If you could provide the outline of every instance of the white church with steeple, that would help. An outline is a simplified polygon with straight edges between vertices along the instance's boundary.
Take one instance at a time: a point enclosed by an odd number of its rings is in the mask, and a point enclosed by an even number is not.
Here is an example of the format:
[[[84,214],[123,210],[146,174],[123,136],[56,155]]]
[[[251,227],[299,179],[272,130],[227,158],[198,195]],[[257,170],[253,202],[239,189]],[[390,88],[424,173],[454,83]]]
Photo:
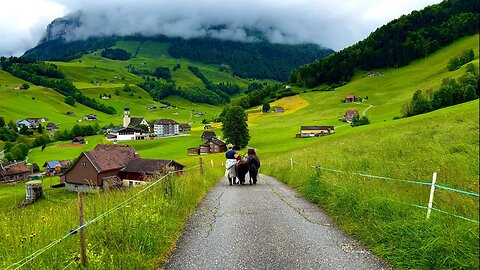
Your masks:
[[[123,127],[135,127],[139,125],[144,125],[146,126],[150,129],[148,122],[143,118],[135,117],[131,117],[130,114],[130,110],[127,104],[124,108],[123,123]]]

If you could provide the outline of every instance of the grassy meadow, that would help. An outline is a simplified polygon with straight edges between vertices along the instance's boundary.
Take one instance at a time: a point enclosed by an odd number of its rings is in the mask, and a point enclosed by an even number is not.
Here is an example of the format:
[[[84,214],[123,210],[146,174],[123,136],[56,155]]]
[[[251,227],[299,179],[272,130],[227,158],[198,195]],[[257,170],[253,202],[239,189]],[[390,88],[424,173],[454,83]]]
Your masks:
[[[478,100],[413,117],[396,120],[402,105],[409,100],[417,89],[437,89],[444,78],[461,76],[466,68],[449,73],[446,68],[449,59],[464,50],[472,48],[476,53],[474,63],[478,66],[478,34],[461,40],[405,67],[382,70],[383,76],[371,77],[359,71],[351,82],[331,92],[319,92],[293,87],[301,94],[271,102],[272,107],[283,106],[286,113],[260,113],[260,107],[249,109],[250,147],[255,147],[262,160],[261,172],[278,178],[327,211],[341,227],[398,269],[478,269],[478,224],[436,211],[426,220],[426,210],[411,205],[425,206],[428,200],[430,186],[358,176],[351,173],[362,173],[396,179],[430,182],[433,172],[438,172],[437,184],[478,193],[479,165],[479,104]],[[96,98],[102,93],[111,94],[113,99],[101,101],[116,108],[118,115],[110,116],[97,112],[99,126],[122,123],[123,106],[128,105],[132,115],[150,119],[168,118],[191,123],[193,129],[187,136],[124,143],[133,146],[144,158],[174,159],[190,168],[198,164],[198,157],[187,156],[187,148],[201,144],[202,119],[213,119],[223,108],[202,104],[195,104],[178,97],[168,97],[167,102],[177,105],[178,109],[148,110],[148,106],[156,104],[145,91],[135,86],[133,97],[121,90],[124,85],[140,82],[141,78],[127,72],[126,65],[147,69],[181,64],[181,68],[172,72],[173,79],[181,87],[201,86],[202,82],[186,69],[188,65],[196,66],[213,82],[236,81],[244,88],[251,81],[234,77],[219,71],[217,67],[169,57],[167,43],[124,41],[115,45],[137,55],[128,61],[115,61],[102,58],[95,52],[67,63],[54,62],[86,95]],[[161,263],[174,245],[184,223],[196,204],[223,174],[223,154],[203,156],[207,170],[205,176],[187,173],[175,182],[164,181],[118,211],[87,228],[87,239],[90,262],[88,269],[114,268],[131,269],[150,269]],[[6,267],[76,227],[76,195],[57,189],[49,189],[49,181],[59,181],[46,178],[45,198],[33,205],[22,209],[15,207],[24,197],[24,185],[0,186],[0,240],[0,267]],[[52,90],[34,86],[27,90],[13,90],[22,81],[0,70],[0,115],[9,119],[46,116],[62,128],[74,126],[76,119],[93,110],[78,104],[74,107],[65,104],[62,97]],[[479,198],[436,188],[434,208],[478,221]],[[101,135],[87,138],[88,144],[74,147],[65,141],[48,144],[45,150],[32,149],[28,159],[41,165],[48,160],[71,159],[107,140]],[[64,268],[78,255],[77,238],[75,234],[34,260],[29,266],[38,269]],[[86,196],[87,216],[89,220],[131,196],[137,189]],[[336,127],[333,135],[315,138],[296,139],[302,125],[331,125]],[[367,109],[370,125],[353,128],[339,120],[347,109],[359,109],[362,113]],[[341,103],[342,97],[349,94],[368,98],[364,103]],[[341,173],[312,168],[317,165],[345,172]],[[194,118],[194,112],[205,112],[205,117]],[[74,117],[64,115],[69,110],[76,112]],[[36,217],[26,225],[24,219]],[[290,162],[291,157],[295,163],[292,170]],[[214,132],[221,136],[219,127]]]

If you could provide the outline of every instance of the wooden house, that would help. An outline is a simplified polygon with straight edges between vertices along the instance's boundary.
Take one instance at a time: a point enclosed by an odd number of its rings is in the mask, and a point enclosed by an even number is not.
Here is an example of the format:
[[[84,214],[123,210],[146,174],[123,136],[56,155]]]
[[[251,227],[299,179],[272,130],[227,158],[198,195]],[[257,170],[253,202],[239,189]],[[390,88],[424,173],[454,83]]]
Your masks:
[[[208,144],[203,144],[199,146],[199,154],[201,155],[205,155],[210,153],[210,149]]]
[[[0,163],[0,182],[5,182],[7,183],[20,181],[28,179],[28,178],[30,174],[30,170],[24,162],[15,162],[17,163],[4,164]]]
[[[191,131],[191,126],[188,124],[179,124],[179,128],[181,132],[187,132]]]
[[[356,100],[356,96],[351,94],[344,97],[344,102],[355,102]]]
[[[78,190],[88,192],[103,190],[109,186],[109,182],[116,181],[112,176],[118,177],[120,169],[122,169],[132,160],[140,158],[136,151],[132,147],[125,145],[109,145],[101,144],[96,146],[94,150],[82,152],[70,169],[66,171],[62,178],[65,182],[65,187],[67,190],[74,191]]]
[[[211,131],[204,131],[201,136],[201,137],[204,142],[208,142],[211,138],[216,138],[216,136],[215,132]]]
[[[343,121],[350,123],[351,123],[352,120],[354,116],[358,116],[359,114],[359,110],[347,110],[344,115],[344,117]]]
[[[207,144],[209,147],[209,153],[218,153],[225,152],[227,151],[227,147],[225,143],[222,141],[214,137],[207,142]]]
[[[200,153],[200,148],[198,147],[192,147],[187,149],[188,155],[199,155]]]
[[[72,144],[84,144],[85,142],[84,138],[81,136],[77,136],[79,137],[74,137],[76,138],[72,139]]]

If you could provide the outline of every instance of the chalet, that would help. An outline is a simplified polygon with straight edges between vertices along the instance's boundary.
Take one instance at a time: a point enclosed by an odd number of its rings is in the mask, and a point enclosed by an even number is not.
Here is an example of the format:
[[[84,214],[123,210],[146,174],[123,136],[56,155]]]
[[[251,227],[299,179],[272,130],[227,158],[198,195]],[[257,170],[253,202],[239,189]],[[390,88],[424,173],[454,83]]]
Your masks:
[[[128,127],[114,131],[110,131],[106,136],[107,140],[114,141],[137,140],[144,140],[148,139],[148,136],[140,129]]]
[[[169,136],[176,135],[180,133],[180,129],[179,125],[176,121],[169,119],[160,119],[155,121],[154,126],[154,134],[157,136]]]
[[[351,94],[344,97],[344,102],[355,102],[357,97],[354,95]]]
[[[28,179],[28,178],[30,174],[30,170],[24,162],[18,162],[14,163],[11,163],[6,165],[1,163],[0,164],[0,182],[10,183],[11,182],[15,182]]]
[[[209,154],[210,150],[209,145],[207,144],[203,144],[199,146],[199,153],[200,155],[204,155]]]
[[[84,138],[80,136],[77,136],[79,137],[74,137],[76,138],[72,139],[71,143],[72,141],[72,144],[84,144],[85,142]]]
[[[275,108],[274,112],[277,113],[284,113],[285,111],[286,110],[282,107],[279,107]]]
[[[346,122],[351,123],[352,120],[354,116],[358,116],[359,115],[359,111],[357,110],[347,110],[344,115],[343,121]]]
[[[83,120],[90,121],[98,120],[97,116],[94,114],[87,114],[89,115],[85,115],[83,118]]]
[[[46,130],[50,132],[53,132],[59,129],[58,126],[53,123],[48,123],[46,127]]]
[[[132,159],[122,170],[121,168],[119,176],[122,180],[124,186],[132,186],[141,184],[145,181],[152,179],[161,175],[165,175],[169,171],[173,171],[180,172],[186,167],[172,160],[165,160],[143,159]]]
[[[222,141],[214,137],[207,142],[207,144],[209,147],[209,153],[218,153],[225,152],[227,151],[227,147],[225,143]]]
[[[82,152],[70,169],[66,171],[62,178],[65,184],[66,189],[70,191],[87,191],[87,192],[104,190],[115,182],[118,182],[118,178],[120,170],[127,166],[130,161],[140,157],[132,147],[125,145],[109,145],[101,144],[96,146],[94,150]]]
[[[315,137],[332,134],[334,130],[334,126],[301,126],[300,131],[301,132],[295,136],[298,138]]]
[[[204,142],[208,142],[211,138],[216,138],[216,136],[215,132],[211,131],[204,131],[201,136],[201,137]]]
[[[188,124],[179,124],[179,127],[180,131],[184,132],[188,132],[191,131],[191,126]]]
[[[188,155],[199,155],[200,153],[200,148],[198,147],[191,147],[193,148],[189,148],[187,149]]]

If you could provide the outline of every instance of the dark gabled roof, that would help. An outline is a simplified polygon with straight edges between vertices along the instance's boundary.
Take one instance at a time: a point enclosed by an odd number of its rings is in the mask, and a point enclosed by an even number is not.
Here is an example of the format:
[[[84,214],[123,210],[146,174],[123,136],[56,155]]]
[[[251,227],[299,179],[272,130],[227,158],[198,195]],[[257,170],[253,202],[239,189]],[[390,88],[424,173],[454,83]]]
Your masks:
[[[4,170],[3,175],[6,176],[14,175],[19,174],[26,173],[30,173],[30,171],[29,169],[24,162],[19,162],[4,166],[3,165]]]
[[[334,126],[301,126],[301,130],[334,130]]]
[[[56,125],[53,123],[49,123],[46,125],[46,129],[48,130],[51,130],[58,129],[57,125]]]
[[[188,129],[192,127],[188,124],[179,124],[179,126],[183,129],[187,128]]]
[[[94,166],[98,172],[102,172],[109,171],[122,168],[126,166],[131,160],[140,158],[135,149],[127,145],[116,145],[98,144],[93,151],[83,152],[90,161]]]
[[[141,124],[141,123],[144,119],[145,118],[132,117],[130,120],[129,126],[136,126]]]
[[[171,119],[158,119],[160,120],[156,120],[154,124],[157,125],[163,125],[178,124],[177,122]]]
[[[214,131],[205,131],[202,133],[202,137],[216,137],[216,135]]]
[[[84,138],[80,136],[79,137],[75,137],[72,141],[73,142],[83,142],[84,140]]]
[[[212,143],[217,145],[220,146],[225,146],[226,144],[222,141],[214,137],[213,137],[209,139],[209,142],[213,142]]]
[[[144,159],[135,159],[130,161],[129,161],[127,165],[120,171],[131,173],[140,173],[153,174],[162,172],[165,168],[165,167],[177,165],[183,168],[186,167],[172,160],[166,160]]]
[[[126,128],[122,128],[114,132],[119,132],[117,133],[124,132],[144,132],[141,129],[129,127],[124,127]]]

